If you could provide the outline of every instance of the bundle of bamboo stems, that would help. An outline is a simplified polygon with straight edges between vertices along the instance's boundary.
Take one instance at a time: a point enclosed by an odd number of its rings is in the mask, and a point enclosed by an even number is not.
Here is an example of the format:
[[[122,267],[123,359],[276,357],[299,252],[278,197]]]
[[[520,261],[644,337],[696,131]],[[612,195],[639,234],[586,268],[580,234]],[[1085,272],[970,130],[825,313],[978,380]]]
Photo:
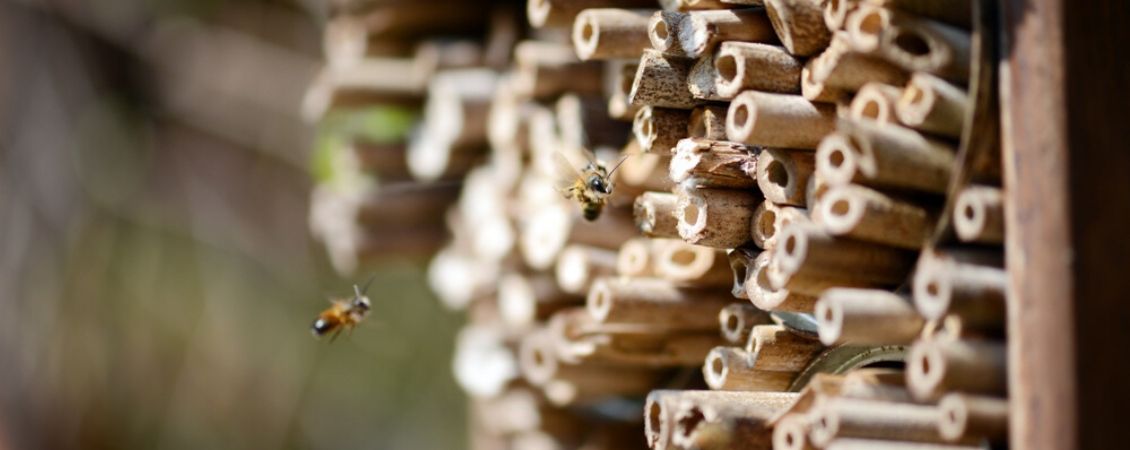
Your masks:
[[[396,148],[395,176],[428,182],[428,195],[441,198],[440,185],[459,183],[463,189],[443,217],[453,237],[430,261],[428,280],[445,305],[467,311],[470,318],[458,341],[455,375],[472,398],[473,448],[644,448],[663,449],[826,448],[957,449],[1004,443],[1007,433],[1003,327],[1005,287],[1000,177],[988,163],[970,169],[959,151],[970,113],[971,34],[969,1],[891,0],[529,0],[526,11],[532,30],[503,29],[508,22],[476,12],[468,18],[488,37],[471,45],[479,56],[420,68],[421,55],[392,76],[403,83],[409,70],[427,70],[409,89],[371,81],[358,84],[381,95],[410,92],[426,113],[412,136]],[[578,164],[587,157],[624,163],[611,177],[614,189],[599,219],[590,222],[557,189],[556,153]],[[415,214],[438,215],[421,200],[360,208],[354,220],[374,226]],[[333,67],[372,59],[387,46],[364,38],[336,55]],[[341,108],[354,92],[335,88],[322,102]],[[367,155],[369,168],[386,156]],[[434,24],[446,30],[444,10]],[[489,59],[500,46],[508,57]],[[501,8],[493,16],[522,13]],[[337,233],[320,224],[323,237]],[[428,228],[413,220],[412,231]]]

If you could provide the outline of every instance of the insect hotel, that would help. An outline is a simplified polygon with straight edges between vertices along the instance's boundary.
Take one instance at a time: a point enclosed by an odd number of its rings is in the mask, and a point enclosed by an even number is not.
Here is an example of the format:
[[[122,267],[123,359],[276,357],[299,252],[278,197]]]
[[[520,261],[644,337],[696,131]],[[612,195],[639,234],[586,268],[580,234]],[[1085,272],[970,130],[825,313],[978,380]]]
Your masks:
[[[375,261],[408,255],[427,262],[428,283],[446,307],[466,312],[452,367],[470,401],[470,448],[478,450],[653,449],[830,449],[915,450],[1092,448],[1113,419],[1093,416],[1105,403],[1099,381],[1104,370],[1123,363],[1086,353],[1104,339],[1090,329],[1126,328],[1106,311],[1126,285],[1126,265],[1095,264],[1109,256],[1097,241],[1128,250],[1116,227],[1077,228],[1103,213],[1085,207],[1105,183],[1127,183],[1103,163],[1128,156],[1067,151],[1068,146],[1119,144],[1078,134],[1065,116],[1067,92],[1102,92],[1103,75],[1084,74],[1095,86],[1067,77],[1092,55],[1084,50],[1099,32],[1086,30],[1065,42],[1061,34],[1100,10],[1050,1],[924,0],[531,0],[526,4],[443,1],[338,5],[325,29],[326,68],[306,93],[305,113],[313,120],[372,110],[410,111],[390,119],[410,121],[411,132],[387,136],[352,135],[334,164],[358,177],[346,185],[316,187],[310,223],[338,270],[350,274]],[[1127,223],[1127,204],[1106,207],[1114,223]],[[1101,98],[1071,114],[1093,114],[1111,103]],[[1122,181],[1079,178],[1090,170]]]

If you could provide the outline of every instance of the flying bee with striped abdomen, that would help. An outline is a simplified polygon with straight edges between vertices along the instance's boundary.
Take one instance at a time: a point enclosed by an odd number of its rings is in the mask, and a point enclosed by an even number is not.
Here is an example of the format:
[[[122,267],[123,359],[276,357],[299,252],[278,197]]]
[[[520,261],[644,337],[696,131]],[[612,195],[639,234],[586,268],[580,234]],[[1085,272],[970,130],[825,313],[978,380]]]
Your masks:
[[[584,218],[589,221],[593,221],[598,218],[613,191],[613,184],[610,178],[629,155],[626,155],[610,170],[600,161],[586,151],[585,155],[589,162],[579,171],[561,152],[555,152],[554,157],[557,167],[558,174],[557,189],[568,199],[576,199],[581,206]]]
[[[332,343],[343,330],[351,330],[367,316],[371,308],[371,302],[365,294],[374,277],[370,277],[363,289],[354,284],[354,297],[350,299],[337,299],[331,301],[331,306],[320,313],[311,326],[312,334],[319,339],[327,334],[333,333],[330,339]]]

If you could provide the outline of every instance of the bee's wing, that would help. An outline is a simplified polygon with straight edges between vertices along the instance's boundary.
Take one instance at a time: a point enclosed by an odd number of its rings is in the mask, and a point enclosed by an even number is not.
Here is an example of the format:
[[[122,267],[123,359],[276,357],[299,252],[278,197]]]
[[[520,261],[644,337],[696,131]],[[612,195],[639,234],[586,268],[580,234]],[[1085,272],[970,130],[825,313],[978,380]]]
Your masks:
[[[574,165],[560,152],[556,151],[553,156],[557,172],[557,178],[555,186],[559,190],[565,190],[571,188],[579,180],[583,181],[583,177]]]

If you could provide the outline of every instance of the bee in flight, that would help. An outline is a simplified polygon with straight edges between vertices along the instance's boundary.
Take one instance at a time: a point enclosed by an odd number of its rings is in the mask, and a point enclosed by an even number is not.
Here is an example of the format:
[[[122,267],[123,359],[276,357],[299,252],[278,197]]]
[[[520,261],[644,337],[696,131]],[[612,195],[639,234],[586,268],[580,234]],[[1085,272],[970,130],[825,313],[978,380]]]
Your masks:
[[[560,152],[555,152],[554,156],[557,167],[558,175],[557,189],[568,199],[576,199],[581,205],[584,218],[589,221],[593,221],[598,218],[613,190],[611,177],[629,155],[626,155],[609,171],[604,164],[585,151],[588,162],[580,171]]]
[[[374,277],[370,277],[362,289],[355,285],[353,286],[355,295],[352,299],[337,299],[331,301],[331,306],[320,313],[311,326],[312,333],[317,339],[331,333],[330,343],[334,341],[343,330],[351,330],[367,316],[371,308],[370,300],[365,294]]]

